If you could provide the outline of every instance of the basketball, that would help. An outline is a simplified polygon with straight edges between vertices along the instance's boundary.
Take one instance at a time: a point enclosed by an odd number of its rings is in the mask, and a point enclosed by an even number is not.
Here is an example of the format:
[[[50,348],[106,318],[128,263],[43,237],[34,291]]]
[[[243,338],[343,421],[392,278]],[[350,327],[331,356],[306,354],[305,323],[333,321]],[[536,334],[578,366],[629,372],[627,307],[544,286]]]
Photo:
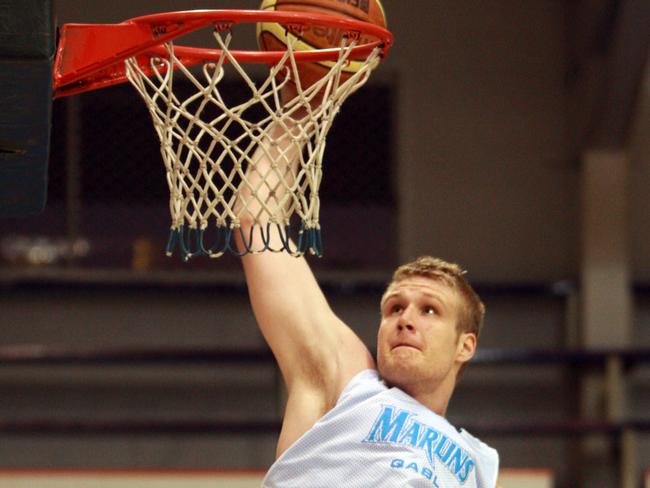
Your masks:
[[[260,10],[293,11],[324,14],[372,23],[385,28],[387,24],[384,10],[380,0],[264,0],[260,6]],[[285,50],[289,41],[296,51],[301,51],[339,47],[342,40],[343,33],[339,28],[316,25],[308,25],[298,40],[295,35],[279,24],[263,22],[257,24],[257,38],[260,49],[268,51],[276,51]],[[332,62],[316,62],[312,63],[299,63],[298,68],[302,89],[306,88],[314,84],[329,71]],[[341,83],[346,80],[360,69],[361,63],[352,61],[343,69]],[[361,43],[369,41],[362,36]]]

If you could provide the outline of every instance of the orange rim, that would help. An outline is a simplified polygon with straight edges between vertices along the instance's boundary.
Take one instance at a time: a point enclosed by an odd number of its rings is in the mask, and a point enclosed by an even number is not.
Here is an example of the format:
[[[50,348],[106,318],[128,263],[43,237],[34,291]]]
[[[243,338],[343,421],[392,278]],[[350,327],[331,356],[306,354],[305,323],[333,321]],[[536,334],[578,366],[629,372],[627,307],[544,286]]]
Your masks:
[[[226,30],[239,23],[269,22],[283,24],[289,29],[299,31],[308,25],[319,25],[333,27],[348,33],[350,38],[361,38],[362,34],[373,39],[350,49],[349,59],[363,59],[379,47],[382,57],[386,56],[393,42],[393,35],[387,29],[371,23],[351,19],[316,13],[285,11],[240,10],[192,10],[161,13],[136,17],[117,24],[66,24],[62,26],[54,70],[54,96],[59,97],[125,82],[124,60],[134,57],[150,58],[164,53],[164,44],[176,38],[211,25],[218,30]],[[174,47],[175,54],[189,64],[213,61],[222,57],[222,50],[179,45]],[[228,50],[235,60],[242,62],[272,64],[281,60],[287,51],[260,51]],[[297,63],[336,60],[342,48],[327,48],[293,52]]]

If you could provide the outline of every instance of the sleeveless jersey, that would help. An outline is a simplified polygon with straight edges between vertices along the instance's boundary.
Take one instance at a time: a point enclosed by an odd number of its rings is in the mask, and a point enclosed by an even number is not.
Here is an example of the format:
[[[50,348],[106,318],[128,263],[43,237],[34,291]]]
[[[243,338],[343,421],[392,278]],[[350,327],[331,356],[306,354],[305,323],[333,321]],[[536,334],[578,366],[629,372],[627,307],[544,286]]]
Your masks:
[[[388,388],[380,379],[376,370],[365,370],[354,377],[345,388],[336,405],[285,451],[270,468],[262,484],[263,488],[460,488],[492,488],[496,486],[499,458],[495,450],[463,430],[459,432],[445,419],[432,411],[398,388]]]

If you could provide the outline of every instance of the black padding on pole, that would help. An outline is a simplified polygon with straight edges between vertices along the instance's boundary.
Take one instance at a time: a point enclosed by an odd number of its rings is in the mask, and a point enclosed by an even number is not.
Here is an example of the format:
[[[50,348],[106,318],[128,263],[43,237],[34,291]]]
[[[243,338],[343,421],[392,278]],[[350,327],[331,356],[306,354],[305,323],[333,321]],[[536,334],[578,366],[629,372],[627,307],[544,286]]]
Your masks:
[[[52,70],[56,43],[52,0],[0,0],[0,217],[18,217],[36,214],[44,208],[46,197],[52,102]]]
[[[50,59],[55,51],[56,36],[55,32],[52,0],[0,0],[0,58],[31,58]]]

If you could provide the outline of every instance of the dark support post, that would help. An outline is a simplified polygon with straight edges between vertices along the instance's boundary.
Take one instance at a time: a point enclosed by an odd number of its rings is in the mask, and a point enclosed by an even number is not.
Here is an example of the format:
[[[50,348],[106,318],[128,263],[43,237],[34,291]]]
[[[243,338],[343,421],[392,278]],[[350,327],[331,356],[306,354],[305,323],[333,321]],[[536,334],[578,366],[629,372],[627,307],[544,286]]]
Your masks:
[[[20,217],[38,213],[45,207],[52,101],[52,69],[56,43],[52,0],[0,0],[0,217]]]

